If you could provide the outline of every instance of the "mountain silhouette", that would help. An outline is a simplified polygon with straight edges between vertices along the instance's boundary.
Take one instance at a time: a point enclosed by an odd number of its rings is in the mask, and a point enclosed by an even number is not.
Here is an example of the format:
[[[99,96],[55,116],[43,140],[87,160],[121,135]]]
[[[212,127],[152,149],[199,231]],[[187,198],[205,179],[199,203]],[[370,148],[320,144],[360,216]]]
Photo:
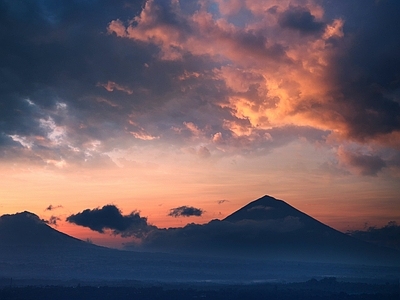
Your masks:
[[[400,265],[399,252],[357,240],[333,229],[294,208],[283,201],[265,196],[248,204],[222,220],[213,220],[206,224],[189,224],[182,228],[154,229],[138,244],[130,243],[131,252],[97,246],[77,239],[55,230],[34,214],[27,212],[0,216],[0,277],[29,278],[103,280],[118,280],[122,279],[174,281],[179,280],[256,280],[268,278],[293,278],[297,276],[317,276],[321,274],[340,274],[344,276],[356,276],[368,270],[363,266],[361,271],[354,266],[358,264],[375,266],[384,265],[391,267]],[[367,269],[374,275],[376,269]],[[346,265],[332,265],[339,262]]]
[[[26,211],[19,213],[0,216],[0,278],[38,278],[48,280],[64,280],[68,279],[93,280],[109,280],[132,279],[152,280],[169,278],[166,274],[162,272],[162,267],[156,266],[157,271],[155,271],[155,262],[159,262],[160,266],[165,266],[167,262],[174,260],[174,256],[166,254],[162,255],[141,253],[112,249],[91,244],[62,233],[51,227],[35,214]]]

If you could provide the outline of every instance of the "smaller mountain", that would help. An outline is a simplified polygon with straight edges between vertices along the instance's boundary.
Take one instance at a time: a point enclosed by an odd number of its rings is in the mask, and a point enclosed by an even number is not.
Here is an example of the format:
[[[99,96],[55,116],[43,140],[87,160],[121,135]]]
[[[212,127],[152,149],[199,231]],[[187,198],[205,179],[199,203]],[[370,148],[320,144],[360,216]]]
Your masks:
[[[65,246],[69,245],[80,246],[87,246],[85,242],[55,230],[48,225],[35,214],[26,211],[10,215],[4,215],[0,217],[0,237],[1,245],[25,246],[37,246],[39,245],[44,247],[57,246]]]
[[[36,215],[26,211],[24,212],[18,213],[11,215],[4,215],[0,217],[0,247],[15,248],[38,247],[42,247],[43,249],[56,248],[64,249],[69,248],[89,248],[98,247],[80,240],[53,229]]]
[[[38,264],[53,265],[53,266],[72,259],[80,259],[84,261],[94,253],[103,252],[105,248],[94,245],[80,240],[60,232],[52,228],[36,215],[26,211],[10,215],[4,215],[0,217],[0,261],[9,264],[30,264],[34,263]]]

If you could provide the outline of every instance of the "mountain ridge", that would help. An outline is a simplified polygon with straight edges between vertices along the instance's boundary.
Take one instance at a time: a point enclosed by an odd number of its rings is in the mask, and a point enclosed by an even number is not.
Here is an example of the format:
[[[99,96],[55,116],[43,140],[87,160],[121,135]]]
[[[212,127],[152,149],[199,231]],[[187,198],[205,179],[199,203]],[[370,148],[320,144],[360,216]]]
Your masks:
[[[126,249],[142,252],[160,252],[179,254],[185,254],[220,256],[276,260],[329,262],[384,264],[390,265],[392,261],[400,262],[400,253],[394,250],[379,247],[353,238],[330,227],[304,213],[283,201],[270,196],[266,195],[249,203],[221,220],[214,220],[205,224],[189,224],[182,228],[155,229],[142,239],[141,244],[133,243],[126,243]],[[11,215],[4,215],[0,217],[0,249],[3,253],[11,257],[17,249],[21,253],[20,258],[28,252],[30,248],[40,249],[48,254],[55,251],[62,253],[70,251],[80,252],[90,251],[102,247],[85,242],[60,232],[52,228],[36,215],[27,211]]]
[[[383,248],[355,239],[328,226],[300,211],[285,202],[267,195],[245,205],[222,220],[214,220],[203,225],[195,224],[189,224],[182,228],[174,228],[157,230],[150,233],[139,246],[132,244],[131,249],[142,251],[160,251],[173,253],[198,254],[206,253],[214,256],[249,257],[260,259],[300,261],[329,262],[375,264],[384,264],[389,265],[395,261],[399,264],[400,260],[400,253],[395,250]]]
[[[393,266],[400,266],[399,253],[374,248],[336,231],[292,207],[283,201],[267,196],[249,203],[223,220],[214,220],[204,225],[190,224],[182,228],[155,229],[142,242],[142,247],[133,247],[133,251],[124,251],[96,246],[69,236],[54,229],[34,214],[27,212],[0,216],[0,277],[61,279],[112,280],[124,279],[169,281],[174,280],[260,280],[282,278],[301,278],[326,274],[341,274],[341,276],[359,276],[361,270],[375,277],[377,265],[390,266],[381,269],[382,274],[400,274]],[[339,245],[343,240],[350,245]],[[267,217],[273,212],[273,217]]]

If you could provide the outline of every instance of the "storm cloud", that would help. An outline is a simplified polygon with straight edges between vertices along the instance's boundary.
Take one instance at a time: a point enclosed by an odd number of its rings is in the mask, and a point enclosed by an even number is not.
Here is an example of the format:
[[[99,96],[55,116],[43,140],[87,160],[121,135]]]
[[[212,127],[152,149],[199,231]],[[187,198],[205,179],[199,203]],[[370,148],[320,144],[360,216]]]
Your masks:
[[[66,220],[66,221],[80,226],[87,227],[94,231],[101,233],[105,233],[106,230],[111,230],[114,235],[120,235],[126,237],[131,236],[140,237],[154,227],[147,223],[147,218],[140,216],[139,212],[132,212],[127,215],[123,215],[119,209],[114,205],[106,205],[101,208],[87,209],[79,213],[70,215]]]
[[[168,214],[168,216],[177,217],[182,217],[199,216],[203,216],[201,215],[205,212],[201,209],[190,206],[179,206],[181,207],[172,208]]]

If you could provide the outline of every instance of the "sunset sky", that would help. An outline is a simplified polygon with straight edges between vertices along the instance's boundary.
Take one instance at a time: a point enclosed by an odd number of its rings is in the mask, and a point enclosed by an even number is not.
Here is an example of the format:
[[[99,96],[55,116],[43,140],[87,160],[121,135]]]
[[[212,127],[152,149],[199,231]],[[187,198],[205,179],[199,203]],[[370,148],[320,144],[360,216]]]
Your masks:
[[[249,202],[267,194],[284,201],[317,219],[341,231],[384,225],[391,221],[400,222],[400,41],[399,28],[400,2],[395,0],[119,0],[0,0],[0,216],[27,210],[52,223],[56,229],[82,239],[91,238],[95,243],[117,246],[130,239],[98,233],[66,221],[67,216],[113,204],[125,215],[135,212],[157,227],[183,226],[188,223],[205,223],[213,219],[223,218]],[[193,209],[182,215],[181,207]]]

